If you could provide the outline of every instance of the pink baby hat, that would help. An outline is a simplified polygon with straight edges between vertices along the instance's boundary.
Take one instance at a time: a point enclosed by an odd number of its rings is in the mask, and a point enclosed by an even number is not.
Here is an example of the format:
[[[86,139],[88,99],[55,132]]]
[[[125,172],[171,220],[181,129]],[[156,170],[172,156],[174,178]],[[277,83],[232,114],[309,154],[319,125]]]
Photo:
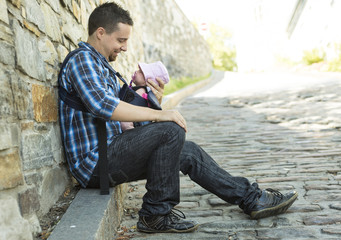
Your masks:
[[[151,79],[158,84],[156,77],[157,77],[161,78],[164,82],[166,85],[169,81],[169,75],[167,70],[163,63],[159,61],[156,61],[158,62],[148,64],[144,63],[139,63],[139,66],[144,75],[146,80],[149,79]]]

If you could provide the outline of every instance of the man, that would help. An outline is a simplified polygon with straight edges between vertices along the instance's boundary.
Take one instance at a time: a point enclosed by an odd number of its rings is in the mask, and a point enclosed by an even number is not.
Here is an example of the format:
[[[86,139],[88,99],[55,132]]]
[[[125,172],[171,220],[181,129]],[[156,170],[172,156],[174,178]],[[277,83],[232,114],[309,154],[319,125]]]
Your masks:
[[[271,189],[261,191],[256,183],[251,184],[246,178],[232,176],[217,165],[213,159],[201,148],[193,142],[185,141],[186,122],[180,113],[174,110],[162,111],[131,105],[122,101],[118,97],[120,89],[119,81],[107,64],[111,61],[115,61],[121,51],[127,51],[127,44],[133,24],[130,14],[115,3],[106,3],[96,8],[89,17],[89,36],[87,42],[81,42],[79,46],[81,50],[72,56],[61,71],[60,86],[72,95],[78,96],[87,111],[79,111],[69,106],[63,101],[59,99],[61,131],[68,163],[72,174],[78,180],[82,187],[98,187],[99,178],[97,169],[98,153],[98,138],[93,118],[100,118],[106,120],[108,151],[108,167],[111,187],[126,182],[147,179],[146,186],[147,192],[144,196],[137,226],[137,230],[145,232],[187,232],[194,231],[199,225],[195,222],[181,219],[179,214],[175,212],[174,208],[179,202],[179,170],[188,175],[194,181],[227,202],[238,205],[247,214],[256,219],[279,214],[285,212],[297,198],[297,193],[293,191],[284,195]],[[153,123],[121,133],[120,121],[153,121]],[[159,85],[149,80],[148,85],[161,103],[164,83],[158,78]]]

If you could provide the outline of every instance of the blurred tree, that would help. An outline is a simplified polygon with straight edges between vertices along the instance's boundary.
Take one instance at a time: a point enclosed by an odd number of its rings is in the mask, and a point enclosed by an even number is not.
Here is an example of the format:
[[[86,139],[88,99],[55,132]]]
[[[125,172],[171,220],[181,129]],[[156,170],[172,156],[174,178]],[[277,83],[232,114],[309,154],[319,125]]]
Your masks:
[[[308,51],[304,51],[303,58],[303,62],[308,65],[315,64],[313,63],[318,63],[324,61],[326,55],[324,51],[324,50],[316,48],[313,49]]]
[[[224,71],[237,71],[236,54],[236,49],[232,41],[232,34],[226,29],[217,25],[213,24],[209,24],[208,32],[209,32],[206,36],[206,40],[209,46],[212,55],[213,63],[213,68]]]

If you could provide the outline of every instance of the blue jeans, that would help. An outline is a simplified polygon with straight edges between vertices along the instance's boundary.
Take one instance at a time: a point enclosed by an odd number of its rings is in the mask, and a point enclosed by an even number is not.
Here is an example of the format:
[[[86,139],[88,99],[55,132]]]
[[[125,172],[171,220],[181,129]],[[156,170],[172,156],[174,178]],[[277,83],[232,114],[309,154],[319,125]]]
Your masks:
[[[163,215],[169,213],[172,208],[180,202],[180,187],[179,170],[186,174],[195,182],[210,192],[224,200],[232,204],[236,204],[248,214],[261,194],[261,191],[256,183],[252,184],[245,178],[232,176],[218,165],[202,148],[193,142],[185,141],[185,131],[175,123],[171,122],[161,122],[159,123],[153,123],[126,131],[115,139],[108,148],[109,173],[112,187],[125,182],[147,179],[146,186],[147,191],[143,198],[143,202],[142,207],[139,213],[140,216]],[[89,183],[88,187],[99,187],[99,178],[96,173],[96,170]]]

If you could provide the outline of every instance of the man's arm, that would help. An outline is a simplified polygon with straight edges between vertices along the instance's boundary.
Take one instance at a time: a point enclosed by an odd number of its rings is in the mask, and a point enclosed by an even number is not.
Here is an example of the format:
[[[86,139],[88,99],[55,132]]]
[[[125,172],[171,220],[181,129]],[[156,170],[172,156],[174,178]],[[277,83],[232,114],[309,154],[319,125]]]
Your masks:
[[[111,120],[120,121],[130,122],[153,121],[157,122],[172,121],[176,123],[187,131],[186,121],[183,117],[178,111],[174,110],[155,110],[150,108],[137,106],[127,103],[121,100],[115,109],[111,117]]]

